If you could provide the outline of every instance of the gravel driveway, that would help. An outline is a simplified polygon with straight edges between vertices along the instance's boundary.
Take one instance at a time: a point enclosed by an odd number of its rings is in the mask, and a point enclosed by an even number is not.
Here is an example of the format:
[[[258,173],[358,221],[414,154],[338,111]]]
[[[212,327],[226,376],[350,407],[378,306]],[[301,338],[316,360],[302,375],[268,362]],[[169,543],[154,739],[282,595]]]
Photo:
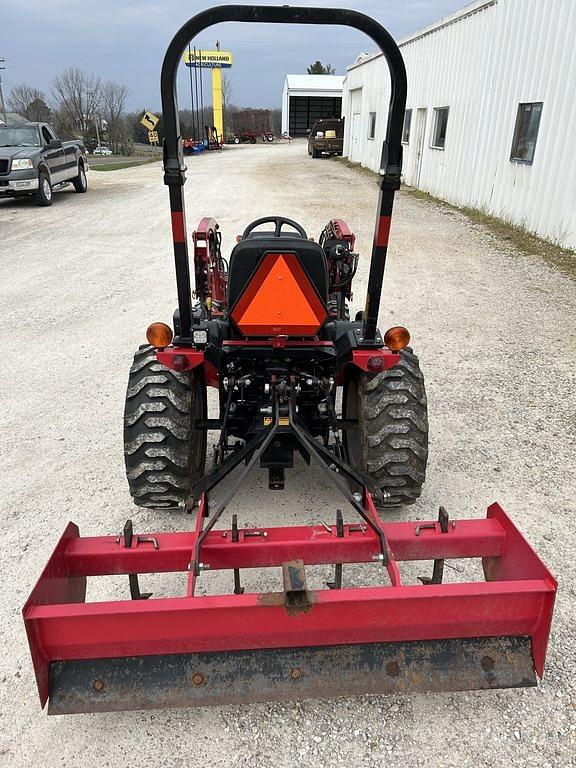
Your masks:
[[[58,192],[50,209],[26,200],[0,202],[1,395],[2,529],[0,600],[2,615],[0,762],[2,766],[84,767],[215,766],[420,766],[448,768],[519,766],[544,768],[576,765],[576,710],[574,404],[576,290],[573,282],[538,258],[519,254],[459,213],[401,192],[396,209],[380,327],[404,323],[410,330],[428,382],[431,440],[428,480],[422,498],[403,518],[429,518],[442,502],[454,516],[484,516],[487,504],[499,499],[559,579],[560,586],[545,678],[537,689],[432,695],[372,696],[347,700],[50,718],[40,711],[20,610],[67,520],[73,519],[87,535],[117,533],[130,515],[139,531],[189,528],[190,517],[139,511],[132,506],[124,476],[121,438],[124,391],[132,355],[151,320],[170,320],[176,300],[172,263],[167,193],[157,164],[102,174],[90,173],[88,195]],[[362,257],[353,309],[363,306],[376,194],[374,179],[335,160],[311,160],[302,141],[288,145],[242,146],[190,159],[187,191],[189,231],[201,216],[212,215],[222,224],[225,254],[248,221],[272,212],[294,218],[316,237],[329,217],[341,216],[354,228]],[[336,500],[320,478],[298,465],[281,497],[264,491],[265,475],[257,472],[234,506],[243,525],[288,521],[310,524],[333,517]],[[110,579],[108,587],[115,596],[125,595],[127,584]],[[142,588],[163,589],[152,576]]]

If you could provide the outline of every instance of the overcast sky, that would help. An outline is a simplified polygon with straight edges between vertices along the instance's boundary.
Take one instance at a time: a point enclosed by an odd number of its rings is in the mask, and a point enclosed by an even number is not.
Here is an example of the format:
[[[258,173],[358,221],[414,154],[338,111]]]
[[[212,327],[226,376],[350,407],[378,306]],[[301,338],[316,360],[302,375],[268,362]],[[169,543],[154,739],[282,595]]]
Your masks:
[[[69,65],[126,85],[130,92],[129,108],[159,109],[159,76],[163,54],[173,34],[193,13],[216,4],[202,0],[34,0],[0,0],[0,57],[6,59],[3,81],[5,98],[13,86],[22,83],[38,87],[49,95],[53,78]],[[220,40],[222,50],[230,50],[234,56],[234,67],[229,71],[232,83],[232,100],[241,106],[270,107],[280,106],[284,75],[288,73],[306,73],[306,66],[317,59],[334,64],[337,74],[342,74],[360,52],[374,50],[373,44],[363,34],[341,27],[312,27],[230,23],[214,27],[195,41],[198,48],[213,49],[216,39]],[[350,7],[376,17],[398,39],[466,5],[466,0],[317,0],[301,0],[296,4],[329,7]],[[185,80],[181,77],[180,108],[190,106]],[[277,1],[259,0],[260,5],[283,4]],[[209,74],[205,73],[207,87]]]

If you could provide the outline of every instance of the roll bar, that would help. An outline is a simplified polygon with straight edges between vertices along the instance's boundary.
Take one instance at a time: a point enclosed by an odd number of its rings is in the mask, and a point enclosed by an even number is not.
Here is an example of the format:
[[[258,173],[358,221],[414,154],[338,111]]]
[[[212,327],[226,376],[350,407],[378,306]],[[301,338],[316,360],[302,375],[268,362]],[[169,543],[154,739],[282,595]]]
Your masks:
[[[190,340],[192,321],[190,275],[184,211],[183,185],[186,179],[182,142],[179,123],[176,77],[179,63],[190,41],[208,27],[224,22],[243,22],[335,25],[349,26],[365,33],[379,46],[388,64],[391,83],[391,92],[386,137],[382,147],[380,191],[364,317],[364,324],[361,343],[375,343],[376,330],[393,203],[394,192],[399,188],[402,164],[402,149],[401,138],[405,107],[407,86],[405,66],[398,46],[388,31],[372,18],[357,11],[335,8],[239,5],[222,5],[205,10],[188,20],[177,32],[170,43],[164,58],[161,75],[161,95],[165,134],[164,143],[164,181],[169,187],[180,320],[180,339],[182,343]]]

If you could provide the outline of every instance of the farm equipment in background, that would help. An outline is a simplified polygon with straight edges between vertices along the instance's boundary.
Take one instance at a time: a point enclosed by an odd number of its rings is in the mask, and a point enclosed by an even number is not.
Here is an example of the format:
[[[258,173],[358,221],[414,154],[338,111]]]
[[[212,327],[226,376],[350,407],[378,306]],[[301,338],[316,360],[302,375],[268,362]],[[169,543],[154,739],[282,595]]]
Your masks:
[[[216,127],[205,125],[204,130],[206,138],[202,142],[191,138],[182,140],[183,154],[197,154],[206,150],[218,150],[222,149],[222,145],[220,137],[218,135]]]
[[[244,109],[233,113],[233,143],[238,144],[245,142],[255,144],[258,140],[270,142],[274,141],[274,135],[272,131],[270,110],[266,109]]]
[[[164,180],[169,189],[178,300],[172,326],[153,322],[130,370],[125,409],[125,456],[129,488],[137,506],[195,513],[192,531],[139,534],[129,519],[119,536],[80,537],[77,525],[68,525],[23,610],[41,703],[57,714],[393,692],[505,688],[534,685],[543,671],[557,582],[498,504],[489,506],[486,520],[451,518],[442,506],[436,520],[393,522],[381,512],[416,500],[424,482],[428,449],[428,427],[424,381],[406,329],[397,325],[382,334],[377,325],[394,197],[401,180],[401,137],[407,78],[399,48],[385,29],[364,14],[340,9],[224,5],[206,10],[187,22],[173,38],[163,62],[161,85],[165,129]],[[185,176],[175,88],[178,62],[190,40],[213,24],[230,21],[349,25],[368,34],[381,49],[389,65],[392,86],[386,139],[383,145],[378,204],[365,309],[351,322],[348,302],[358,262],[354,234],[344,222],[332,217],[316,243],[298,222],[275,214],[249,223],[227,259],[223,258],[221,231],[215,219],[203,218],[192,237],[195,290],[192,295],[183,192]],[[267,469],[269,489],[279,497],[289,479],[296,453],[339,491],[343,508],[318,510],[318,524],[245,527],[235,513],[217,528],[253,467]],[[109,574],[128,575],[125,600],[86,603],[86,579]],[[140,588],[142,573],[184,573],[183,595],[157,598]],[[484,578],[461,584],[445,580],[446,558],[479,558]],[[247,568],[274,568],[279,588],[263,593],[244,591],[242,573]],[[230,572],[230,593],[199,595],[197,586],[205,573],[216,569]],[[399,566],[406,561],[430,561],[432,574],[405,584]],[[321,589],[308,586],[307,568],[329,564],[334,577]],[[368,564],[370,585],[350,586],[348,564]],[[219,418],[208,417],[208,386],[219,392]],[[206,468],[208,430],[219,430],[211,468]]]

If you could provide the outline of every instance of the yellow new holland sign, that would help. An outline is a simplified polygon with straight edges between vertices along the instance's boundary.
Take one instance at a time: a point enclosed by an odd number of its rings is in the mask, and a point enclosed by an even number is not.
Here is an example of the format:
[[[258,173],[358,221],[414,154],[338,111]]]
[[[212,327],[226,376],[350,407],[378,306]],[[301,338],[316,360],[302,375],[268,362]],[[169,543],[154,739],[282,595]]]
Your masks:
[[[142,125],[150,131],[153,131],[158,123],[160,118],[148,111],[143,113],[143,115],[140,121],[141,125]]]
[[[222,51],[216,50],[212,51],[200,50],[194,51],[186,51],[183,58],[186,65],[190,67],[215,68],[232,68],[233,58],[231,52]]]

